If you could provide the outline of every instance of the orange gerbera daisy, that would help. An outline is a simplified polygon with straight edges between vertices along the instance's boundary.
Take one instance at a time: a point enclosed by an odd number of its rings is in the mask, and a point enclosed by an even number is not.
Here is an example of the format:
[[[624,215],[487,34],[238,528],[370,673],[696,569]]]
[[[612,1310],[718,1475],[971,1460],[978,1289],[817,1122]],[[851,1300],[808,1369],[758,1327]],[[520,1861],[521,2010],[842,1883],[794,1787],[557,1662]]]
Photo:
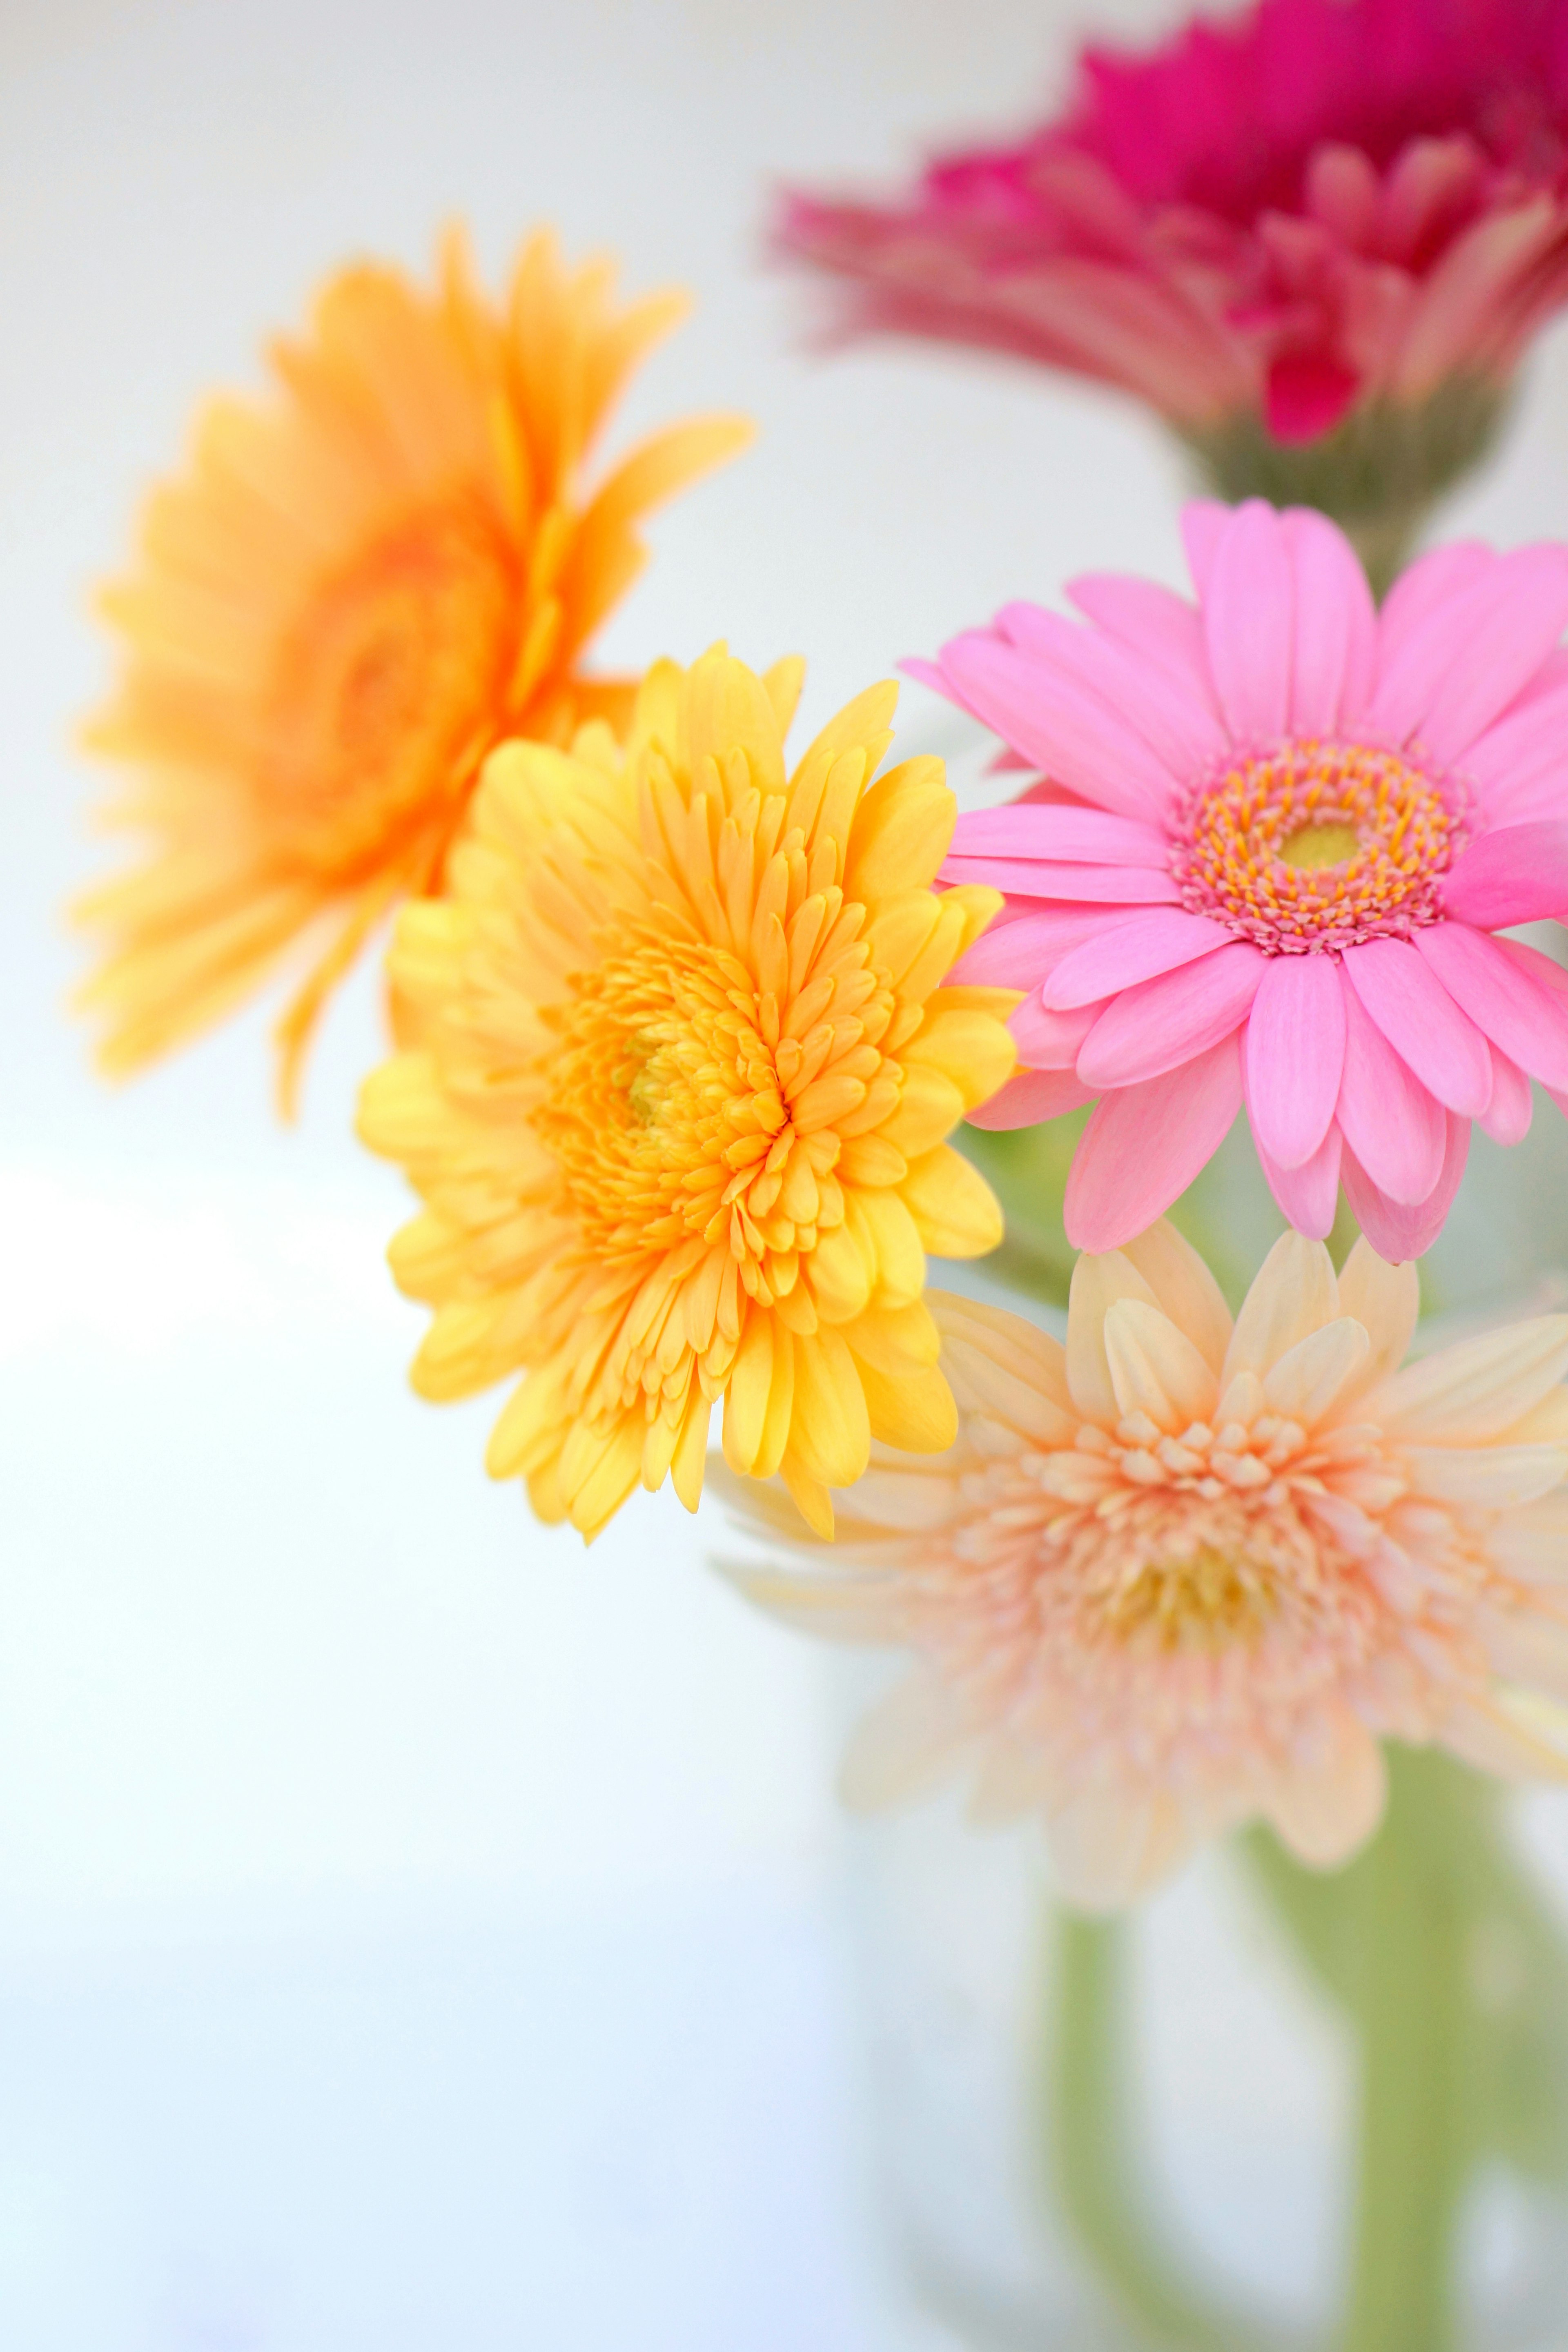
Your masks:
[[[874,782],[898,688],[875,686],[837,714],[788,775],[782,745],[801,679],[792,661],[759,678],[719,647],[685,672],[664,662],[646,680],[625,754],[601,722],[584,727],[569,755],[531,743],[503,745],[488,764],[443,897],[405,909],[391,967],[416,1015],[419,1044],[373,1076],[362,1098],[361,1135],[404,1165],[428,1204],[392,1246],[399,1284],[437,1310],[414,1370],[421,1394],[448,1401],[524,1373],[496,1425],[487,1460],[495,1476],[523,1475],[539,1515],[595,1535],[639,1482],[698,1505],[711,1406],[722,1397],[725,1458],[747,1476],[782,1475],[813,1526],[832,1531],[828,1487],[851,1485],[866,1468],[873,1436],[915,1451],[951,1444],[958,1423],[922,1293],[926,1252],[973,1256],[1002,1237],[996,1202],[946,1135],[1012,1072],[1011,992],[945,986],[947,971],[1002,903],[984,887],[932,887],[956,814],[939,760],[909,760]]]
[[[157,490],[143,520],[140,566],[103,598],[129,654],[117,694],[89,724],[89,743],[136,770],[137,784],[110,815],[158,836],[153,861],[92,894],[78,911],[110,935],[110,952],[82,997],[104,1019],[103,1066],[127,1073],[210,1025],[294,952],[314,957],[279,1027],[280,1097],[290,1108],[302,1053],[324,1000],[395,899],[433,887],[486,753],[510,735],[563,743],[593,715],[624,726],[634,687],[581,674],[585,644],[645,560],[635,525],[647,509],[743,446],[751,428],[741,418],[696,419],[654,434],[590,491],[581,480],[584,457],[634,365],[684,311],[684,297],[668,291],[617,309],[606,261],[568,271],[546,233],[526,245],[500,308],[475,285],[461,239],[449,238],[433,294],[383,264],[358,265],[331,278],[318,299],[309,337],[273,347],[278,394],[267,408],[225,398],[205,411],[186,476]]]

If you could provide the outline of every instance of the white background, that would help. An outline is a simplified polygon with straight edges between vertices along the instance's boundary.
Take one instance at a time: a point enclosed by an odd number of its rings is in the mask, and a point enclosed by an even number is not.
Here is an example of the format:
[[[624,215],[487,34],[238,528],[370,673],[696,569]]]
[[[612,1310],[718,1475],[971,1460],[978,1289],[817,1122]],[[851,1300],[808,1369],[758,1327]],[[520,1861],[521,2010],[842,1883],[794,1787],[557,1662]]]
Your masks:
[[[604,639],[605,660],[628,667],[726,635],[748,659],[808,655],[807,727],[905,654],[1088,566],[1178,573],[1175,464],[1147,421],[1088,390],[963,356],[889,351],[819,362],[801,357],[802,292],[758,260],[767,187],[780,177],[874,180],[949,133],[1006,126],[1061,80],[1078,22],[1146,26],[1172,11],[1002,0],[5,0],[0,17],[0,2345],[20,2352],[856,2352],[922,2342],[884,2291],[863,2210],[830,1790],[834,1744],[812,1655],[743,1610],[702,1568],[704,1540],[668,1498],[634,1504],[589,1555],[481,1475],[489,1403],[437,1412],[403,1384],[421,1318],[395,1296],[380,1257],[404,1195],[347,1133],[355,1080],[380,1051],[368,979],[334,1011],[293,1134],[271,1124],[263,1012],[121,1094],[98,1087],[62,1003],[79,960],[57,909],[101,864],[70,729],[108,674],[87,591],[124,556],[140,486],[176,460],[193,401],[218,382],[254,384],[264,335],[298,318],[321,273],[362,249],[426,268],[443,222],[466,216],[492,278],[528,225],[551,217],[571,250],[615,247],[630,289],[681,279],[700,307],[637,384],[621,436],[689,407],[743,406],[763,428],[756,451],[656,522],[656,562]],[[1568,348],[1542,350],[1508,456],[1450,518],[1505,543],[1568,527]],[[907,688],[909,722],[940,740],[938,707]]]

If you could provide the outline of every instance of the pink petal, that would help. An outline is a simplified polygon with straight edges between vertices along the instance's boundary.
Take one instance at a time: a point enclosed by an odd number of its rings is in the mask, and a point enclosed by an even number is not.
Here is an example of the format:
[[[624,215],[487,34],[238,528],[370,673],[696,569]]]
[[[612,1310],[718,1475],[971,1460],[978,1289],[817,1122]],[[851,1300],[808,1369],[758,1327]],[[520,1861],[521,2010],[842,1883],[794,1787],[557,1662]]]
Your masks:
[[[976,632],[954,639],[942,650],[942,672],[965,707],[1059,782],[1093,803],[1157,824],[1172,800],[1178,780],[1160,762],[1142,738],[1100,699],[1055,668],[1026,656],[992,635]]]
[[[1493,1088],[1488,1106],[1479,1122],[1489,1139],[1501,1145],[1511,1146],[1521,1141],[1530,1129],[1532,1113],[1531,1084],[1526,1073],[1494,1045],[1489,1048],[1493,1069]]]
[[[1105,1097],[1090,1118],[1074,1159],[1066,1192],[1065,1222],[1068,1237],[1076,1249],[1102,1252],[1120,1247],[1148,1227],[1190,1183],[1222,1143],[1241,1104],[1240,1055],[1232,1036],[1181,1068]]]
[[[1181,510],[1180,526],[1189,570],[1201,603],[1205,596],[1213,562],[1232,519],[1233,509],[1219,500],[1209,499],[1189,500]]]
[[[1005,1131],[1042,1123],[1077,1108],[1093,1099],[1093,1090],[1085,1087],[1071,1070],[1026,1070],[1009,1080],[993,1097],[967,1115],[969,1124],[988,1131]]]
[[[1373,1249],[1389,1263],[1400,1264],[1422,1255],[1438,1237],[1463,1173],[1469,1139],[1469,1122],[1452,1113],[1446,1113],[1447,1135],[1439,1179],[1426,1200],[1415,1207],[1394,1202],[1372,1181],[1348,1148],[1343,1154],[1341,1174],[1348,1205]]]
[[[1091,1003],[1063,1013],[1044,1007],[1037,990],[1010,1013],[1007,1022],[1021,1062],[1035,1069],[1071,1069],[1076,1066],[1079,1051],[1104,1007]]]
[[[1414,941],[1447,990],[1479,1028],[1511,1059],[1549,1087],[1568,1087],[1568,1011],[1547,982],[1490,936],[1455,920],[1423,926]]]
[[[1066,593],[1082,613],[1196,699],[1215,719],[1218,715],[1209,672],[1200,614],[1194,605],[1161,585],[1130,575],[1086,574],[1069,583]]]
[[[1295,577],[1295,623],[1290,723],[1297,733],[1325,734],[1352,729],[1369,699],[1376,670],[1377,615],[1362,566],[1343,534],[1322,515],[1295,508],[1282,515],[1281,523]]]
[[[1260,1153],[1285,1171],[1301,1168],[1320,1149],[1332,1118],[1344,1066],[1345,1012],[1340,977],[1331,958],[1319,954],[1271,958],[1252,1006],[1245,1046],[1249,1109]]]
[[[1139,730],[1157,757],[1176,777],[1186,776],[1205,765],[1226,748],[1226,736],[1206,697],[1187,679],[1180,683],[1105,633],[1083,628],[1039,606],[1021,602],[1004,608],[996,616],[996,627],[1017,647],[1083,681]]]
[[[1443,884],[1443,904],[1448,915],[1480,929],[1490,929],[1560,915],[1568,906],[1568,820],[1539,820],[1505,826],[1482,835],[1459,854]]]
[[[1259,1162],[1275,1200],[1291,1226],[1313,1240],[1325,1240],[1332,1228],[1337,1209],[1342,1156],[1342,1137],[1337,1124],[1331,1124],[1321,1143],[1308,1160],[1289,1171],[1271,1160],[1258,1142],[1256,1122],[1254,1118],[1254,1139]]]
[[[1209,664],[1223,710],[1234,735],[1244,741],[1268,742],[1286,730],[1290,699],[1295,591],[1292,569],[1279,516],[1260,499],[1249,499],[1229,517],[1210,558],[1202,602]]]
[[[1153,908],[1116,923],[1063,957],[1044,988],[1044,1001],[1056,1009],[1066,1009],[1106,996],[1206,955],[1229,943],[1234,936],[1223,924],[1174,908]]]
[[[1382,678],[1402,659],[1408,645],[1419,635],[1429,616],[1472,583],[1489,573],[1499,560],[1487,543],[1473,540],[1449,542],[1414,561],[1398,576],[1384,600],[1378,616],[1378,673]]]
[[[1110,864],[1166,869],[1170,843],[1162,830],[1097,808],[1021,800],[1003,806],[960,814],[953,831],[950,854],[972,859],[993,852],[1007,857],[1064,863]]]
[[[1079,1055],[1079,1076],[1098,1092],[1125,1087],[1156,1076],[1200,1055],[1234,1032],[1246,1016],[1263,973],[1266,958],[1249,942],[1236,940],[1214,952],[1122,991],[1105,1006]]]
[[[1486,810],[1492,819],[1514,822],[1535,814],[1552,815],[1568,810],[1568,686],[1560,677],[1550,685],[1538,680],[1501,718],[1472,744],[1466,755],[1466,772],[1479,786]]]
[[[1355,990],[1342,978],[1346,1014],[1346,1051],[1336,1115],[1347,1146],[1378,1188],[1397,1202],[1414,1205],[1426,1200],[1441,1175],[1446,1136],[1446,1116],[1442,1108],[1401,1059],[1365,1011]]]
[[[1557,642],[1568,619],[1568,550],[1538,545],[1494,560],[1487,571],[1443,599],[1436,599],[1419,625],[1410,629],[1396,656],[1384,667],[1369,716],[1372,726],[1400,742],[1415,737],[1443,764],[1455,763],[1533,677]]]
[[[1491,1057],[1486,1039],[1442,986],[1432,969],[1407,941],[1381,938],[1350,948],[1343,956],[1343,972],[1379,1030],[1417,1078],[1447,1108],[1468,1117],[1478,1117],[1485,1110],[1492,1087]]]
[[[1178,904],[1182,894],[1172,875],[1145,866],[1100,866],[1079,863],[1049,864],[987,856],[948,856],[938,877],[945,884],[981,883],[1010,895],[1061,901],[1136,904]]]
[[[1068,951],[1112,929],[1121,927],[1133,912],[1131,908],[1072,905],[1043,908],[1010,920],[998,919],[963,955],[949,975],[950,983],[967,986],[999,986],[1035,989]]]

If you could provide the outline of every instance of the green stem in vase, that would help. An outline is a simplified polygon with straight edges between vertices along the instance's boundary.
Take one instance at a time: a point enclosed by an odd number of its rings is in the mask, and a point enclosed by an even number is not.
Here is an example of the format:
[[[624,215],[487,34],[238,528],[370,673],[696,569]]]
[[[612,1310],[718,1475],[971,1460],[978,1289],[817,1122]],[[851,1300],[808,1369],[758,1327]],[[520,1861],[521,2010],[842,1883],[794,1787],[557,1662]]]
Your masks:
[[[1166,2233],[1148,2210],[1145,2188],[1132,2156],[1139,2138],[1131,2107],[1126,1982],[1127,1931],[1121,1923],[1060,1912],[1057,1917],[1045,2075],[1047,2145],[1056,2201],[1095,2273],[1124,2314],[1151,2341],[1173,2352],[1270,2352],[1274,2340],[1206,2290],[1171,2249]]]

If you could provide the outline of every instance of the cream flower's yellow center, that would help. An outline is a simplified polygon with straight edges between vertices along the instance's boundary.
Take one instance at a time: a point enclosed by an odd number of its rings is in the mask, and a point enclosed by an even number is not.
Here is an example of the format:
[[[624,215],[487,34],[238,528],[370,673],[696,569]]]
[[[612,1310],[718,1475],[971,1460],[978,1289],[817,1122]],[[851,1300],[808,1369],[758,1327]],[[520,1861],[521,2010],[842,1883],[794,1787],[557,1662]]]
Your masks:
[[[400,839],[454,812],[500,722],[514,651],[520,599],[515,566],[497,527],[478,502],[455,499],[406,518],[321,582],[277,651],[263,734],[267,751],[259,779],[260,815],[276,825],[293,856],[322,876],[344,881],[379,864]]]
[[[1275,1578],[1268,1563],[1254,1563],[1246,1554],[1199,1541],[1186,1556],[1173,1555],[1151,1562],[1130,1564],[1106,1602],[1102,1618],[1106,1632],[1116,1639],[1150,1638],[1163,1650],[1217,1651],[1257,1639],[1276,1606]]]
[[[1235,760],[1200,784],[1181,817],[1173,866],[1186,909],[1217,919],[1271,954],[1335,950],[1378,935],[1403,936],[1440,915],[1439,881],[1460,842],[1455,796],[1405,756],[1374,746],[1303,738]]]
[[[560,1166],[582,1241],[596,1256],[636,1257],[692,1241],[727,1246],[749,1294],[768,1305],[795,1287],[800,1258],[845,1219],[843,1191],[833,1173],[843,1146],[832,1120],[860,1108],[884,1059],[864,1035],[867,1020],[886,994],[867,972],[858,1018],[810,1024],[804,1036],[781,1034],[777,1002],[758,989],[741,957],[715,945],[635,933],[575,982],[571,999],[553,1014],[560,1044],[549,1062],[549,1096],[532,1123]],[[864,948],[840,960],[840,980],[864,971]]]

